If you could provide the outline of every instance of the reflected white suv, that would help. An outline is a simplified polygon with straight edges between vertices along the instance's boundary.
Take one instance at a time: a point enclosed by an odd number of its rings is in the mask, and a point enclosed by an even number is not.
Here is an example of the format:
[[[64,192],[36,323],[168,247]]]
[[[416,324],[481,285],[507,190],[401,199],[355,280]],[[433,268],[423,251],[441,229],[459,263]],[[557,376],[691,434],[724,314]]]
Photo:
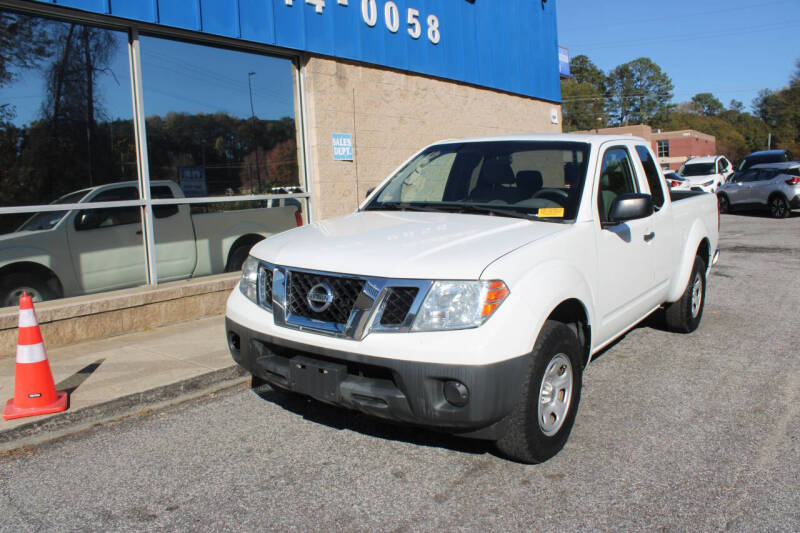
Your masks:
[[[685,185],[689,188],[699,188],[706,192],[716,192],[720,185],[726,182],[728,177],[733,173],[733,168],[730,162],[723,156],[716,155],[712,156],[697,157],[687,160],[677,173],[686,180]]]

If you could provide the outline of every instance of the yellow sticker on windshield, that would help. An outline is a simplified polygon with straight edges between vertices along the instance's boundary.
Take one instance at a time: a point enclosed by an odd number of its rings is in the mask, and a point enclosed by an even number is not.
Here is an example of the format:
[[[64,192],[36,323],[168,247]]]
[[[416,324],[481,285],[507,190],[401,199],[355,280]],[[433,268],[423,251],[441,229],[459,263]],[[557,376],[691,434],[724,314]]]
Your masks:
[[[564,207],[559,207],[557,208],[539,208],[538,213],[538,217],[542,218],[557,217],[564,217]]]

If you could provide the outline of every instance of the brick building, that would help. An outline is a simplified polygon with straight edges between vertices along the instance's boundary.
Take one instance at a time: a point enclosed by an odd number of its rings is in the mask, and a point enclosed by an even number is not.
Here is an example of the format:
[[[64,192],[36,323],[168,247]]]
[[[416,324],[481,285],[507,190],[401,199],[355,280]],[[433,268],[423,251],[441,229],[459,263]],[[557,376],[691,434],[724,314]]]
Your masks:
[[[648,125],[635,125],[630,126],[611,128],[603,128],[596,130],[597,133],[608,134],[628,134],[648,140],[659,159],[662,169],[667,170],[677,170],[689,157],[716,155],[716,137],[694,130],[684,130],[664,132],[659,130],[654,130]]]

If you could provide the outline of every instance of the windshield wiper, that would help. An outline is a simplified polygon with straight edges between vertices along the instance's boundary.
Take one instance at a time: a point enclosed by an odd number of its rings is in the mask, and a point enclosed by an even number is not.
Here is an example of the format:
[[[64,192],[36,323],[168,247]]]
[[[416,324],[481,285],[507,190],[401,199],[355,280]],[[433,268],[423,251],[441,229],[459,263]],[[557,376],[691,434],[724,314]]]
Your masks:
[[[383,203],[370,205],[364,208],[364,210],[387,210],[431,212],[440,211],[436,207],[409,203],[405,202],[381,202]]]
[[[493,216],[501,216],[515,218],[522,218],[526,219],[537,218],[535,214],[530,213],[520,210],[491,206],[471,204],[455,203],[437,205],[436,207],[445,210],[469,214],[476,214],[474,213],[487,214]]]

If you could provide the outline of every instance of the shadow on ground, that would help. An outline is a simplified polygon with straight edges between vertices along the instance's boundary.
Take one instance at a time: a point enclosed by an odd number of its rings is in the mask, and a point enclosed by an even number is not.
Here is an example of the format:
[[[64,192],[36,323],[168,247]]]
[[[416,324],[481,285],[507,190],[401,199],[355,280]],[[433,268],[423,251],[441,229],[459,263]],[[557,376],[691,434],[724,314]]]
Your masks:
[[[93,373],[97,370],[97,369],[105,360],[104,358],[96,361],[84,367],[74,374],[56,384],[56,389],[59,391],[63,391],[70,395]]]
[[[260,397],[302,417],[307,420],[339,430],[349,430],[373,437],[417,445],[448,449],[456,452],[479,455],[484,454],[500,455],[489,441],[471,439],[433,431],[425,428],[393,424],[346,408],[329,405],[311,398],[293,393],[274,389],[267,385],[259,385],[251,389]]]

